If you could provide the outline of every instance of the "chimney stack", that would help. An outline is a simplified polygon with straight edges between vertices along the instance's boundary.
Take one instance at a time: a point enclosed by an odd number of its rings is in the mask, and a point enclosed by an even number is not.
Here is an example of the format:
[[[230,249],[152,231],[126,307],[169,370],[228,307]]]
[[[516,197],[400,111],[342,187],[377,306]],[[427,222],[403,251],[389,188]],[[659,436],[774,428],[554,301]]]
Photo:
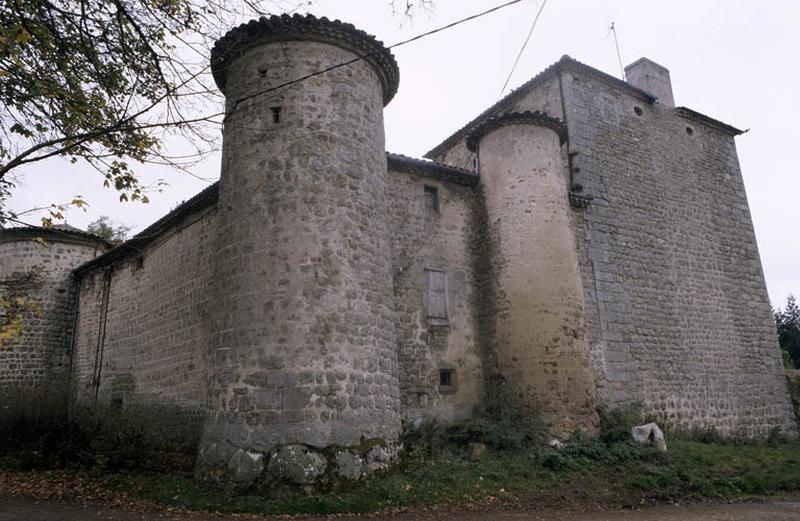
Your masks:
[[[626,80],[631,85],[651,94],[656,97],[661,104],[670,107],[674,107],[674,101],[669,71],[668,69],[648,59],[643,57],[625,67]]]

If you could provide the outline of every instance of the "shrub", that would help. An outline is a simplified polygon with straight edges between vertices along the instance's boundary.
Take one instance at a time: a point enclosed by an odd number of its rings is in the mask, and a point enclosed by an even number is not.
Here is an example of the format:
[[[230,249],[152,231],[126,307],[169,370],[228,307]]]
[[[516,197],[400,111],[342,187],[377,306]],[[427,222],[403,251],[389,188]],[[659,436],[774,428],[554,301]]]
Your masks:
[[[627,441],[631,440],[631,428],[642,423],[644,419],[643,407],[639,402],[620,406],[610,409],[603,407],[597,409],[600,422],[600,438],[608,444]]]
[[[103,470],[134,469],[152,469],[189,470],[193,464],[202,428],[202,416],[174,405],[136,405],[124,408],[88,407],[77,405],[69,409],[66,390],[58,385],[49,388],[4,390],[0,399],[0,435],[5,442],[0,447],[0,452],[14,459],[17,465],[26,468],[58,468],[72,466],[88,467]]]
[[[0,437],[3,441],[2,447],[8,449],[29,444],[43,437],[50,437],[62,432],[68,417],[68,395],[66,385],[55,384],[50,386],[32,387],[7,387],[0,390]]]
[[[472,418],[448,424],[435,420],[425,420],[416,425],[404,425],[402,440],[407,450],[421,452],[429,456],[435,455],[447,450],[464,451],[470,443],[482,443],[494,451],[511,451],[540,446],[543,439],[544,428],[540,420],[534,415],[525,415],[515,410],[506,410],[504,414],[493,415],[486,410],[478,410]]]
[[[715,427],[708,427],[706,428],[697,428],[693,429],[686,434],[678,435],[691,441],[707,444],[720,444],[725,443],[726,440]]]

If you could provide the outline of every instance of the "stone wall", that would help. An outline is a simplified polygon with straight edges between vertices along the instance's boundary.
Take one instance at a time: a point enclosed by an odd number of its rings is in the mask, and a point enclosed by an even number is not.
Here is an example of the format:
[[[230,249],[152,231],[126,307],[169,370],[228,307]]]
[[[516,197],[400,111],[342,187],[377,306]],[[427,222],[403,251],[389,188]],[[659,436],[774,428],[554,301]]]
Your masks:
[[[478,298],[473,273],[471,246],[475,222],[473,211],[475,200],[474,188],[445,182],[438,179],[390,170],[388,178],[391,246],[394,280],[395,319],[400,365],[400,387],[403,415],[405,419],[432,418],[451,420],[468,417],[483,398],[483,360],[477,336],[474,308]],[[428,320],[429,270],[440,270],[446,276],[447,322]],[[425,207],[426,188],[435,190],[438,201],[435,208]],[[450,385],[441,385],[441,371],[451,372]]]
[[[216,208],[212,206],[188,215],[141,251],[134,251],[109,265],[101,264],[81,274],[79,307],[73,381],[78,401],[92,404],[97,396],[98,403],[120,405],[151,402],[172,403],[188,407],[204,407],[207,394],[207,358],[209,333],[215,307],[209,289],[216,231]],[[103,301],[107,292],[107,306]]]
[[[763,436],[776,427],[788,433],[796,433],[758,252],[732,134],[723,127],[656,103],[643,92],[567,58],[509,101],[498,105],[500,112],[544,111],[567,122],[574,183],[595,199],[586,210],[573,209],[571,215],[581,272],[594,378],[600,402],[612,405],[642,402],[648,415],[665,424],[684,429],[715,427],[725,434]],[[469,161],[464,135],[431,157],[441,161]]]
[[[622,89],[609,88],[596,78],[573,71],[563,76],[571,148],[578,170],[574,180],[595,198],[585,215],[587,254],[595,276],[584,283],[595,291],[599,333],[592,343],[598,371],[606,376],[602,392],[607,402],[642,401],[648,414],[670,426],[685,429],[715,427],[725,434],[763,436],[776,427],[788,433],[796,433],[769,302],[732,134],[699,119],[687,119],[674,109],[658,104],[650,105]]]
[[[14,302],[11,308],[5,310],[6,319],[13,323],[17,317],[22,321],[13,325],[0,345],[0,387],[32,387],[61,380],[68,374],[76,292],[71,275],[71,269],[101,253],[108,247],[103,241],[54,229],[16,229],[0,231],[0,295],[6,303]]]

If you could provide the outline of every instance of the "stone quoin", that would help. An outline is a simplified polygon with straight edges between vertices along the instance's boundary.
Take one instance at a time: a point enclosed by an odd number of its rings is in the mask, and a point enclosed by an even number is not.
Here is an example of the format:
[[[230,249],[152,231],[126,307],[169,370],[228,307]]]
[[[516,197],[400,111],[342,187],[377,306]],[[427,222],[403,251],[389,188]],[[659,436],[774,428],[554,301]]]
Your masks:
[[[57,380],[69,383],[75,401],[92,404],[170,403],[204,412],[205,424],[197,467],[198,476],[238,486],[306,486],[341,478],[358,480],[391,465],[398,457],[401,422],[430,418],[452,421],[469,417],[478,407],[499,403],[542,419],[554,436],[597,431],[597,407],[639,403],[656,422],[683,429],[715,428],[724,434],[763,437],[777,429],[794,437],[797,433],[734,140],[739,129],[675,104],[668,70],[644,57],[626,68],[627,83],[566,56],[483,112],[420,159],[385,152],[383,110],[398,90],[399,71],[392,53],[372,36],[339,21],[300,15],[263,18],[235,28],[219,40],[212,53],[212,73],[227,101],[220,180],[116,248],[74,229],[0,230],[0,289],[38,305],[25,310],[20,332],[0,352],[0,386],[40,385]]]

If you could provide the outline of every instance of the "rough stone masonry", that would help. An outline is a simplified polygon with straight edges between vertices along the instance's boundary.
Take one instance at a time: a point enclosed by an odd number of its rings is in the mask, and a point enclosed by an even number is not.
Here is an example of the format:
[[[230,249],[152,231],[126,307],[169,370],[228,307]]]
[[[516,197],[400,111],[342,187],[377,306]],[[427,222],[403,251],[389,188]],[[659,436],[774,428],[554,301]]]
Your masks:
[[[284,16],[259,19],[231,30],[212,50],[212,74],[227,100],[221,179],[128,241],[114,248],[77,230],[0,231],[0,276],[3,290],[43,304],[24,312],[22,333],[0,352],[0,386],[33,385],[58,379],[68,383],[76,401],[103,406],[167,402],[205,412],[206,421],[197,471],[202,477],[240,486],[308,485],[333,479],[358,479],[393,464],[402,422],[430,418],[452,421],[470,416],[480,406],[508,406],[542,419],[554,435],[596,431],[596,407],[640,402],[650,418],[678,429],[714,428],[727,435],[762,437],[775,430],[797,435],[734,141],[740,130],[674,103],[668,70],[644,57],[628,67],[626,83],[566,56],[491,107],[420,159],[385,152],[382,110],[398,90],[399,71],[393,55],[376,39],[346,23],[308,16]]]

